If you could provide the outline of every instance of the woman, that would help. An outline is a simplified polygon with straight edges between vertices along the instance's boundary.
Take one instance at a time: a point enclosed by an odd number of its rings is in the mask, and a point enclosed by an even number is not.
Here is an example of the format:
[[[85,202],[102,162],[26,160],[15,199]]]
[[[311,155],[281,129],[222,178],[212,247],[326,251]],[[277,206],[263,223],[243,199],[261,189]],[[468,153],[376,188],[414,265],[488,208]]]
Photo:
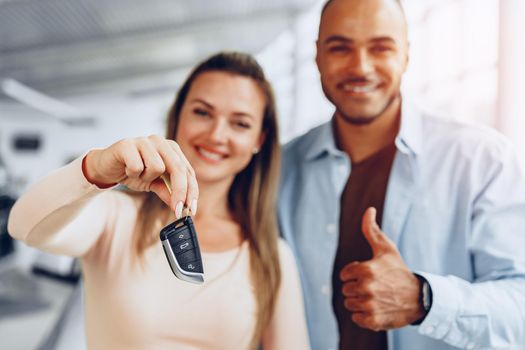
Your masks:
[[[104,149],[93,150],[33,186],[15,205],[10,216],[9,230],[13,236],[48,252],[81,257],[85,284],[87,342],[90,349],[254,349],[261,343],[265,349],[304,349],[308,346],[302,299],[297,271],[290,251],[278,237],[275,213],[275,201],[279,167],[279,150],[275,107],[271,88],[260,67],[251,56],[238,53],[219,53],[197,66],[182,87],[168,116],[167,139],[157,136],[122,140]],[[182,214],[183,205],[191,209],[202,252],[205,276],[204,284],[196,285],[176,279],[172,274],[159,241],[159,231]],[[117,184],[123,184],[135,192],[107,191]],[[160,177],[164,173],[171,179],[171,195]]]

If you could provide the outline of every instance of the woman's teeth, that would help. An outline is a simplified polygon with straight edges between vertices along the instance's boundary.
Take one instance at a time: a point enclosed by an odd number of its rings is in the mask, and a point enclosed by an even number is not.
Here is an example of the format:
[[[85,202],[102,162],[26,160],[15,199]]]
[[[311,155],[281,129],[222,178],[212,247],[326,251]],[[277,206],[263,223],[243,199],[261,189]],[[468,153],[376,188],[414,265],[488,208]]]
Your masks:
[[[198,152],[205,157],[209,159],[218,161],[223,159],[224,157],[224,156],[213,152],[207,151],[202,148],[198,148]]]

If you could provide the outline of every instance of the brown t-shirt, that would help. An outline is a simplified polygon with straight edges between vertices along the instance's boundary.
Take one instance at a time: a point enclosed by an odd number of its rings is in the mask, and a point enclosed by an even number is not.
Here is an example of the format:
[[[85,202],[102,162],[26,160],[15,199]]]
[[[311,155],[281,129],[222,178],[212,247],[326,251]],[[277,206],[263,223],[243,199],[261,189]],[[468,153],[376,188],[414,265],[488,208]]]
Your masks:
[[[338,323],[340,336],[339,350],[353,350],[362,349],[372,350],[387,349],[386,331],[377,332],[362,328],[355,324],[351,318],[351,312],[344,307],[344,297],[342,293],[342,282],[339,276],[344,266],[354,261],[362,261],[371,259],[372,251],[361,230],[362,217],[367,208],[372,206],[377,209],[377,223],[381,224],[384,202],[388,180],[396,149],[393,143],[360,162],[352,164],[352,169],[341,199],[341,208],[339,238],[339,242],[335,260],[332,278],[333,294],[332,303]]]

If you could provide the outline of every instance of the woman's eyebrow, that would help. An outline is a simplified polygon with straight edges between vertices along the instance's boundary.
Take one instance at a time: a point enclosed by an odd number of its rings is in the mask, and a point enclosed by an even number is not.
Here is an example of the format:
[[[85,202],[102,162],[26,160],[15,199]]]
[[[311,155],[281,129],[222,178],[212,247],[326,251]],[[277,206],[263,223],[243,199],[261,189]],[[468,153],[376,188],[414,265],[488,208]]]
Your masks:
[[[251,119],[255,119],[253,115],[247,112],[237,111],[238,112],[233,112],[234,117],[235,116],[242,117],[247,117]]]
[[[203,104],[210,109],[213,110],[216,108],[211,104],[203,99],[199,98],[195,98],[191,100],[190,103],[199,103]],[[236,111],[231,114],[237,117],[247,117],[251,119],[255,119],[253,115],[251,113],[242,111]]]
[[[191,103],[196,102],[206,105],[208,108],[213,109],[214,109],[214,106],[208,102],[200,98],[195,98],[190,101]]]

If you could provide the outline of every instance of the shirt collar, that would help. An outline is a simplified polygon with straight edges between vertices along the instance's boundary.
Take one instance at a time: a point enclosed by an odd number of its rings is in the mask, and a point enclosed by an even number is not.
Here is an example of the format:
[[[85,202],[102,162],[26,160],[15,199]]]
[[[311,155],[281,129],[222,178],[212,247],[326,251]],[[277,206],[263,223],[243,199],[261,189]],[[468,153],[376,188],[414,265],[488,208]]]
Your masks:
[[[308,161],[313,160],[324,155],[328,155],[337,156],[344,155],[344,152],[338,149],[336,145],[335,136],[333,128],[333,117],[331,120],[317,127],[316,134],[314,138],[312,143],[308,149],[305,154],[305,159]]]
[[[422,115],[413,104],[409,103],[403,97],[401,108],[401,121],[400,130],[395,140],[396,146],[401,152],[406,154],[410,153],[419,154],[422,150],[422,142],[423,126]]]
[[[401,121],[400,130],[395,140],[396,147],[401,152],[407,154],[411,153],[418,154],[422,151],[422,115],[413,104],[409,103],[403,98],[401,106]],[[305,155],[305,159],[309,161],[325,155],[340,156],[345,153],[338,149],[335,142],[335,136],[333,128],[333,117],[330,121],[323,124],[318,127],[313,141]]]

